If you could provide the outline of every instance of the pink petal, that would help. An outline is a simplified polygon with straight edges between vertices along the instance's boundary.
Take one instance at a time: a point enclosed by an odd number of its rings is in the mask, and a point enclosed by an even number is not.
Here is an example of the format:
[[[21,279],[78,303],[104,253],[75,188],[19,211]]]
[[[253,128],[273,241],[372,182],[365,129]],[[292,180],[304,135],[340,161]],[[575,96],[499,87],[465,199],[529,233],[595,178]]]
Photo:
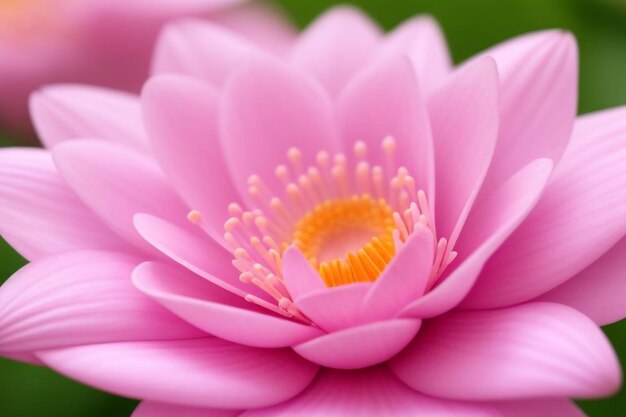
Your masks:
[[[149,150],[142,122],[140,105],[137,97],[130,94],[97,87],[73,85],[59,85],[45,88],[31,96],[30,107],[32,117],[40,138],[46,147],[51,148],[67,140],[90,138],[102,139],[138,150],[145,151]]]
[[[429,105],[432,129],[435,147],[437,204],[436,205],[437,231],[440,236],[447,237],[450,242],[454,243],[481,186],[491,160],[497,137],[498,121],[498,74],[494,61],[489,58],[483,58],[461,68],[432,96]]]
[[[142,212],[153,214],[177,223],[187,225],[186,217],[189,210],[185,207],[169,186],[156,164],[146,156],[119,146],[100,141],[90,140],[83,140],[64,143],[53,149],[53,157],[62,176],[85,203],[112,229],[132,243],[141,248],[150,248],[135,230],[132,220],[135,213]]]
[[[563,153],[568,142],[576,113],[577,104],[578,60],[576,42],[571,34],[559,31],[546,31],[523,36],[506,42],[480,55],[489,56],[496,60],[500,76],[501,106],[501,118],[499,138],[486,183],[499,183],[532,160],[545,157],[557,162]]]
[[[328,332],[332,332],[355,326],[364,323],[361,312],[364,300],[373,285],[370,283],[354,283],[356,284],[343,285],[335,287],[323,289],[305,294],[305,295],[295,299],[295,303],[298,308],[302,312],[317,325]]]
[[[538,159],[531,162],[508,179],[505,183],[488,193],[484,193],[479,196],[467,219],[463,230],[455,246],[459,254],[455,260],[461,261],[474,252],[479,246],[501,230],[505,225],[508,230],[507,234],[500,239],[500,243],[507,237],[532,210],[540,199],[553,171],[553,162],[548,159]]]
[[[216,87],[221,87],[229,76],[237,69],[255,59],[270,58],[264,52],[248,42],[237,34],[217,25],[200,20],[187,19],[169,24],[162,32],[156,46],[152,70],[152,74],[183,74],[206,81]]]
[[[495,307],[510,305],[531,299],[563,283],[589,265],[612,247],[626,232],[626,193],[622,192],[626,187],[626,118],[626,108],[620,111],[604,112],[582,118],[577,122],[570,147],[557,167],[538,205],[485,266],[485,270],[468,298],[466,306],[474,308]]]
[[[257,175],[275,190],[282,188],[274,177],[274,172],[277,166],[287,163],[287,151],[294,146],[303,152],[302,165],[307,166],[313,163],[316,153],[321,150],[332,152],[336,151],[338,146],[330,100],[319,85],[295,70],[284,66],[258,62],[230,79],[224,90],[220,107],[221,113],[221,138],[226,160],[234,180],[242,196],[248,195],[248,178],[253,174]],[[271,96],[271,106],[267,101]]]
[[[548,160],[537,160],[522,169],[494,191],[478,201],[471,211],[464,229],[455,248],[459,254],[449,268],[456,268],[443,278],[442,282],[431,291],[407,306],[402,312],[403,316],[420,318],[436,316],[450,310],[463,300],[474,284],[486,261],[525,218],[538,201],[552,171],[552,163]]]
[[[94,387],[120,395],[194,407],[233,409],[265,407],[288,400],[303,390],[311,381],[317,372],[317,367],[288,350],[250,348],[211,337],[190,340],[113,343],[77,347],[39,352],[38,356],[50,367],[67,376]]]
[[[501,412],[503,417],[585,417],[585,415],[572,401],[564,399],[549,399],[545,400],[527,400],[507,402],[498,402],[492,404],[497,410]]]
[[[413,416],[436,417],[502,417],[492,406],[478,403],[466,403],[429,397],[412,390],[400,382],[383,366],[350,372],[343,372],[332,370],[323,370],[310,386],[303,393],[287,402],[266,409],[252,410],[243,413],[241,417],[308,417],[312,416],[343,417],[348,416],[371,417],[400,417]]]
[[[44,365],[33,353],[25,352],[2,352],[0,355],[5,358],[15,361],[17,361],[39,366]]]
[[[255,287],[241,282],[238,277],[237,272],[231,263],[233,258],[225,249],[210,239],[202,239],[169,222],[154,216],[143,214],[137,214],[134,219],[135,226],[139,234],[151,245],[172,260],[221,288],[242,297]]]
[[[621,381],[620,366],[609,342],[599,328],[583,314],[563,305],[548,303],[531,303],[499,310],[453,313],[430,322],[411,345],[391,362],[391,367],[401,380],[418,391],[441,397],[471,400],[499,400],[535,397],[571,397],[586,398],[611,394],[619,388]]]
[[[217,93],[209,86],[190,78],[164,76],[151,79],[145,86],[142,95],[142,100],[146,125],[154,153],[165,173],[176,190],[191,208],[202,212],[202,221],[213,238],[222,242],[228,204],[240,200],[230,179],[220,148],[217,123],[218,99]]]
[[[433,236],[430,229],[418,225],[409,239],[392,260],[372,286],[363,303],[362,314],[372,320],[378,320],[392,317],[405,306],[422,295],[430,279],[434,253]]]
[[[308,360],[326,367],[342,369],[352,369],[363,368],[387,361],[407,346],[417,333],[421,324],[421,320],[405,319],[395,319],[387,321],[376,322],[346,329],[325,335],[293,347],[296,352]]]
[[[626,317],[626,275],[626,238],[622,238],[614,247],[585,269],[558,287],[539,297],[540,300],[555,302],[568,305],[584,313],[600,325],[604,325],[619,321]]]
[[[376,59],[385,59],[397,55],[405,55],[410,59],[420,86],[425,96],[429,96],[445,79],[451,73],[452,65],[444,36],[437,22],[429,16],[418,16],[403,23],[391,32],[386,38],[376,54]]]
[[[105,249],[134,252],[133,248],[101,222],[82,202],[59,176],[49,153],[43,150],[31,148],[13,148],[0,150],[0,234],[22,255],[31,261],[56,253],[78,249]]]
[[[395,160],[396,168],[405,167],[414,178],[418,189],[424,189],[430,197],[434,189],[434,162],[433,146],[427,112],[417,82],[413,67],[407,57],[396,57],[365,69],[357,74],[338,97],[337,110],[345,148],[350,149],[356,141],[363,141],[368,147],[368,162],[387,168],[387,159],[381,148],[381,141],[391,135],[396,141]]]
[[[233,7],[225,9],[211,15],[211,20],[222,26],[230,29],[244,37],[259,47],[272,53],[279,55],[286,55],[297,35],[296,30],[288,18],[281,10],[271,4],[260,2],[249,2],[238,7]]]
[[[295,247],[291,245],[284,253],[282,257],[283,271],[282,269],[283,276],[287,290],[294,300],[313,292],[326,290],[326,286],[318,273],[314,270],[301,252]]]
[[[250,346],[270,348],[285,347],[300,343],[322,334],[318,328],[253,310],[246,301],[204,281],[198,276],[172,266],[155,262],[146,262],[137,267],[133,274],[133,283],[143,292],[157,301],[184,320],[205,331],[216,336],[233,342]]]
[[[216,409],[200,408],[181,406],[149,401],[143,401],[135,410],[131,417],[237,417],[242,413],[237,410],[220,410]]]
[[[365,15],[356,8],[342,6],[331,9],[322,15],[305,30],[292,49],[291,62],[304,69],[316,77],[332,96],[336,96],[355,73],[363,67],[379,44],[381,37],[380,29]]]
[[[177,318],[135,289],[130,281],[131,272],[140,260],[130,256],[101,251],[79,251],[54,255],[27,265],[12,276],[0,289],[0,350],[8,352],[32,351],[84,344],[125,341],[196,337],[203,334]]]

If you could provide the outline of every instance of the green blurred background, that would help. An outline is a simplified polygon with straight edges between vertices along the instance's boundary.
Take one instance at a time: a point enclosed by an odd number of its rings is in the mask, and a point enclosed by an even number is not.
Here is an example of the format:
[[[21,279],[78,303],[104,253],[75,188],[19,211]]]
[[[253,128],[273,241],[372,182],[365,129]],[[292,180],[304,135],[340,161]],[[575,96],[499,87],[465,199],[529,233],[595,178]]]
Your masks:
[[[580,98],[579,113],[626,104],[626,0],[364,0],[343,2],[354,4],[362,8],[385,28],[389,29],[411,16],[426,12],[439,20],[447,37],[455,62],[459,62],[477,52],[503,40],[525,32],[547,28],[564,28],[573,32],[578,39],[581,59]],[[87,388],[55,374],[49,370],[0,359],[0,417],[128,417],[135,405],[134,401],[116,397]],[[281,8],[302,28],[322,11],[340,2],[328,0],[275,0],[276,4]],[[583,409],[591,416],[599,417],[604,416],[617,417],[626,415],[626,391],[622,390],[618,395],[608,399],[579,402]],[[0,239],[0,282],[24,264],[24,260]],[[626,365],[626,321],[604,328],[620,356],[622,363]],[[0,146],[12,145],[11,139],[1,138]]]

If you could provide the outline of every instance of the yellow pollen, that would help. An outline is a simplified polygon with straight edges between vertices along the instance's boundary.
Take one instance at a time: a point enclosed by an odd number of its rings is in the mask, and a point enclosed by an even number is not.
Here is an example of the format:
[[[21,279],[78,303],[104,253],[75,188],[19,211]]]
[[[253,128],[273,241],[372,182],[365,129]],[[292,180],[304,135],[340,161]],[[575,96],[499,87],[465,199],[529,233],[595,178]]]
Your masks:
[[[272,312],[310,324],[311,320],[299,310],[297,301],[290,292],[292,275],[285,276],[288,265],[282,261],[286,251],[293,247],[302,253],[328,287],[375,281],[418,228],[427,228],[431,233],[436,252],[426,288],[431,289],[455,257],[454,243],[437,235],[426,193],[419,185],[425,180],[412,176],[406,167],[399,165],[396,157],[397,145],[394,138],[388,137],[382,140],[379,151],[370,152],[369,145],[361,141],[354,143],[352,154],[332,153],[322,150],[313,155],[296,148],[287,149],[286,164],[277,166],[274,171],[275,180],[269,183],[256,174],[248,178],[248,189],[250,200],[245,208],[236,203],[230,204],[224,226],[223,242],[233,255],[232,265],[240,272],[240,282],[250,285],[250,292],[243,294],[244,299]],[[188,215],[189,221],[206,231],[212,233],[200,212],[193,210]],[[234,288],[239,295],[245,290]]]
[[[349,198],[327,200],[311,209],[296,223],[293,234],[293,243],[304,255],[318,272],[328,288],[357,282],[375,281],[395,254],[393,235],[395,224],[393,216],[394,210],[382,199],[375,199],[366,194]]]

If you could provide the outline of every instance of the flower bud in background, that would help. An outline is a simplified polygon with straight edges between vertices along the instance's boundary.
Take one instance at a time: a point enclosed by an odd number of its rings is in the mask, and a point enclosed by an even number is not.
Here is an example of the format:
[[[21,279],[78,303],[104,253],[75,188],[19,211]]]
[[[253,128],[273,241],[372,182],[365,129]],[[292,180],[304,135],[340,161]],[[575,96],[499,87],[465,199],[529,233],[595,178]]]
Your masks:
[[[198,17],[207,18],[239,33],[274,52],[282,50],[291,38],[291,28],[274,10],[259,4],[246,4],[241,0],[3,0],[0,4],[0,131],[11,136],[35,140],[28,114],[28,98],[31,92],[45,84],[56,83],[88,83],[137,93],[148,75],[153,47],[160,29],[169,20],[182,17]]]

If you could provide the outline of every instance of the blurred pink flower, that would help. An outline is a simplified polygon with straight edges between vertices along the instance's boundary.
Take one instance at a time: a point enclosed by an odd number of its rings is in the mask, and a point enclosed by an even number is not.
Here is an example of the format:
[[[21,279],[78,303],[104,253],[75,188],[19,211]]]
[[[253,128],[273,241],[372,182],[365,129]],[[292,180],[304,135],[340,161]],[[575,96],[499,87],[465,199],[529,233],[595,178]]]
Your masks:
[[[5,149],[0,152],[0,232],[30,262],[0,289],[0,352],[11,358],[43,364],[94,387],[144,400],[134,417],[197,416],[423,415],[432,416],[582,416],[570,399],[611,395],[621,384],[620,365],[599,326],[622,319],[626,313],[624,269],[626,265],[626,107],[576,118],[577,50],[572,35],[558,31],[537,32],[503,43],[453,70],[438,26],[429,18],[417,17],[385,36],[359,11],[339,7],[322,16],[301,35],[286,58],[272,56],[224,28],[195,21],[178,22],[167,27],[157,49],[153,77],[138,97],[89,87],[60,86],[44,88],[31,101],[37,130],[48,149]]]
[[[289,26],[270,9],[257,6],[239,6],[244,0],[10,0],[0,2],[0,105],[0,128],[11,130],[15,134],[28,135],[31,129],[28,115],[27,100],[32,91],[46,84],[64,82],[79,82],[138,92],[148,75],[150,60],[158,30],[169,20],[184,16],[203,16],[255,39],[259,43],[281,50],[289,40]]]

